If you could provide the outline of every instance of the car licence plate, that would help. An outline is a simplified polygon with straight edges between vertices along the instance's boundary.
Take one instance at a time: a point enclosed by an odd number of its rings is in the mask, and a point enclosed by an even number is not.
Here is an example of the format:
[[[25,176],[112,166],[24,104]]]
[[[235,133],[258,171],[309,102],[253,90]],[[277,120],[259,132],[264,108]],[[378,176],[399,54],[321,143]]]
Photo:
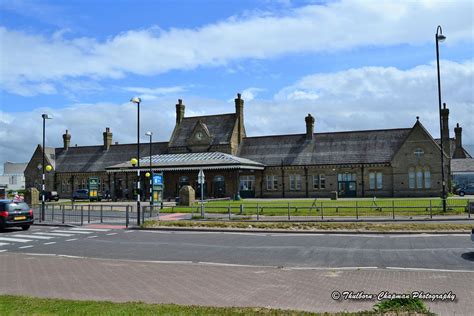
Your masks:
[[[16,216],[15,215],[14,220],[25,220],[26,218],[26,216]]]

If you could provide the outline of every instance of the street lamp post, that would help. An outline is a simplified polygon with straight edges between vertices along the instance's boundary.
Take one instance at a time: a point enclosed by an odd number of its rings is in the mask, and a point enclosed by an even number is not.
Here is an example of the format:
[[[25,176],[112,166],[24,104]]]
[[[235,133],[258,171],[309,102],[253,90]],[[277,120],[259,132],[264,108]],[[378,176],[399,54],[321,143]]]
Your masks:
[[[47,114],[42,114],[43,123],[42,138],[42,190],[42,203],[40,220],[43,221],[45,220],[45,127],[45,123],[47,119],[52,119],[52,117]]]
[[[147,131],[145,135],[149,136],[149,168],[150,186],[149,190],[150,196],[150,206],[153,205],[153,182],[152,163],[152,138],[153,134],[151,131]]]
[[[140,105],[141,99],[137,97],[135,97],[130,100],[130,102],[137,104],[137,159],[136,157],[137,163],[137,223],[138,227],[141,223],[140,216],[141,211],[140,208]]]
[[[440,144],[441,152],[440,156],[441,158],[441,166],[442,188],[442,198],[443,212],[446,212],[446,187],[444,167],[444,153],[443,134],[442,136],[443,128],[442,118],[441,114],[442,110],[441,91],[440,77],[439,54],[439,42],[443,42],[447,37],[443,35],[441,26],[439,24],[435,36],[436,46],[437,68],[438,97],[439,105],[439,112],[440,134]],[[448,145],[450,144],[445,144]]]

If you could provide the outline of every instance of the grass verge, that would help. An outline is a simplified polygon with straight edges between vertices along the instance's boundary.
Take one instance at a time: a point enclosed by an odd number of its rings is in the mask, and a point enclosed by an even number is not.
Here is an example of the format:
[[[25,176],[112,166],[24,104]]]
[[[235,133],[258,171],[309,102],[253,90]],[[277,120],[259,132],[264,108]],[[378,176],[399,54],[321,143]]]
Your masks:
[[[365,231],[372,232],[407,231],[441,232],[458,231],[464,231],[468,232],[473,228],[472,224],[435,223],[373,223],[361,222],[349,223],[305,222],[247,222],[231,221],[227,222],[215,221],[164,221],[148,220],[141,226],[145,228],[172,227],[208,228],[256,229],[307,230],[326,230],[330,231],[337,230]]]
[[[386,303],[380,306],[376,306],[373,311],[365,311],[353,313],[325,313],[321,314],[299,311],[274,309],[250,307],[243,308],[239,307],[217,307],[195,306],[186,306],[170,304],[149,304],[138,302],[117,303],[105,301],[84,301],[28,297],[24,296],[0,295],[0,314],[3,315],[178,315],[182,316],[193,315],[217,315],[221,316],[234,315],[303,315],[358,315],[394,315],[392,311],[396,311],[396,315],[428,315],[435,315],[428,312],[423,303],[415,302],[398,302],[394,304]]]

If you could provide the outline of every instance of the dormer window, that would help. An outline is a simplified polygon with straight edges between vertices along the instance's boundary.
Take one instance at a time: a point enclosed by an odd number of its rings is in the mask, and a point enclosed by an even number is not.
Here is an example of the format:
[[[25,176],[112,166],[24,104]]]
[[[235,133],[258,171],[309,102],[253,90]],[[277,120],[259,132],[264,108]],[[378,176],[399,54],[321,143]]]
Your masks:
[[[419,159],[420,158],[424,155],[424,151],[420,148],[416,148],[414,152],[414,155],[417,156],[415,157]]]

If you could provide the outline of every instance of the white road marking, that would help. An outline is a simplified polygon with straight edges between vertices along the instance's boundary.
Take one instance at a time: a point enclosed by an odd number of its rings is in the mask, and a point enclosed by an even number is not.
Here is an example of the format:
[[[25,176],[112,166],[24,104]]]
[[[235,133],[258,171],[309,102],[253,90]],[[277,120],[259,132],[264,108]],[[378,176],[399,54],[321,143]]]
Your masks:
[[[20,249],[31,248],[35,246],[31,245],[28,245],[30,246],[24,246],[18,248]]]
[[[389,238],[406,238],[433,237],[465,237],[469,235],[469,233],[465,233],[467,234],[422,234],[404,235],[390,235]]]
[[[9,243],[0,243],[0,246],[9,245]]]
[[[4,237],[0,237],[0,241],[5,241],[18,242],[23,243],[30,242],[33,240],[22,239],[16,238]]]
[[[442,269],[422,268],[417,268],[399,267],[386,267],[386,269],[391,270],[395,270],[414,271],[418,271],[437,272],[463,272],[474,273],[474,270],[460,270]]]
[[[97,238],[99,236],[90,236],[86,238],[92,239],[90,238]]]
[[[90,231],[105,232],[110,231],[110,229],[106,229],[92,228],[73,228],[70,230],[77,231]]]
[[[110,236],[118,234],[116,233],[109,233],[107,234],[106,235]]]
[[[125,231],[125,233],[130,233],[135,231],[133,230],[127,230],[129,231]]]
[[[55,238],[56,237],[44,236],[39,236],[31,234],[32,235],[16,234],[13,236],[18,237],[28,238],[41,239],[45,239],[47,240]]]
[[[78,240],[79,239],[74,238],[72,239],[70,239],[66,240],[66,242]]]
[[[80,234],[91,234],[92,232],[81,231],[63,230],[56,230],[51,232],[56,233],[63,233]]]
[[[8,250],[0,250],[0,254],[2,252],[6,252]]]
[[[49,245],[57,243],[55,242],[47,242],[49,243],[44,243],[44,245]]]
[[[48,236],[63,237],[70,237],[74,235],[72,234],[56,233],[45,233],[41,232],[39,233],[33,233],[36,235],[44,235]]]

